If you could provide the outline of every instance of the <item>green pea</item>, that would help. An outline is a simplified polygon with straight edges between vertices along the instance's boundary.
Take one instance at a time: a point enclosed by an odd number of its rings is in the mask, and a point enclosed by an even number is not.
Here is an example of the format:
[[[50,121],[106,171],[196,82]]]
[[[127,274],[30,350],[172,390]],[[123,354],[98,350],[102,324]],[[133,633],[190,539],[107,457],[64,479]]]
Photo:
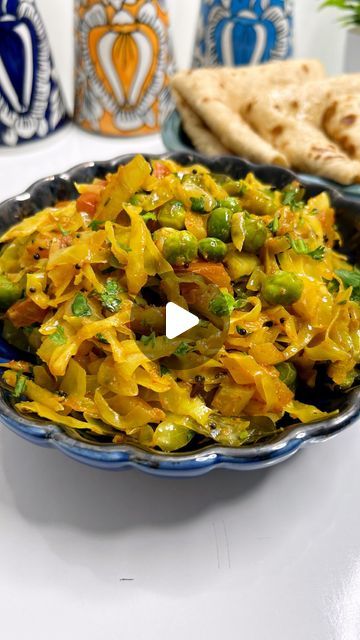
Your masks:
[[[164,244],[166,239],[172,235],[176,234],[178,232],[172,228],[165,227],[157,229],[153,234],[152,236],[155,244],[161,253],[162,251],[163,253]]]
[[[210,237],[218,238],[224,242],[229,242],[231,238],[231,221],[233,213],[230,209],[223,207],[218,207],[212,211],[209,217],[208,222],[207,230]]]
[[[276,365],[276,369],[280,372],[280,380],[286,384],[291,390],[295,389],[297,377],[297,371],[294,365],[290,362],[284,362]]]
[[[198,250],[198,242],[194,235],[186,231],[176,231],[164,240],[163,253],[166,260],[171,264],[177,266],[182,266],[191,262],[196,258]]]
[[[233,213],[237,212],[241,210],[241,206],[237,198],[233,197],[232,197],[227,198],[227,199],[219,201],[218,206],[222,208],[226,208],[230,209]]]
[[[244,223],[245,231],[245,239],[243,247],[246,252],[251,253],[257,253],[264,244],[268,236],[268,232],[265,223],[260,219],[256,219],[249,217],[245,217]]]
[[[229,196],[233,197],[242,195],[244,191],[244,185],[242,180],[237,181],[233,180],[230,179],[222,185],[225,190],[228,194]]]
[[[191,209],[193,212],[197,212],[201,213],[205,212],[205,208],[206,204],[205,198],[202,196],[198,197],[192,197],[190,198],[191,202]]]
[[[154,433],[152,445],[159,447],[162,451],[169,452],[181,449],[189,443],[195,435],[193,431],[183,426],[174,424],[169,420],[159,424]]]
[[[273,275],[266,277],[262,284],[262,295],[266,302],[271,305],[289,305],[295,303],[301,296],[303,289],[303,283],[300,277],[293,273],[284,271],[279,271]]]
[[[20,299],[23,291],[23,287],[10,281],[5,275],[0,275],[0,310],[7,310],[13,304]]]
[[[195,197],[191,196],[190,198],[191,206],[191,210],[194,212],[206,214],[213,210],[217,206],[217,202],[215,198],[214,198],[209,194],[202,189],[198,196]]]
[[[221,239],[208,237],[200,240],[199,245],[199,253],[205,260],[215,262],[221,262],[225,258],[227,251],[227,246]]]
[[[183,204],[179,201],[172,201],[163,205],[159,210],[157,220],[161,227],[173,228],[177,230],[183,230],[185,227],[185,210]]]

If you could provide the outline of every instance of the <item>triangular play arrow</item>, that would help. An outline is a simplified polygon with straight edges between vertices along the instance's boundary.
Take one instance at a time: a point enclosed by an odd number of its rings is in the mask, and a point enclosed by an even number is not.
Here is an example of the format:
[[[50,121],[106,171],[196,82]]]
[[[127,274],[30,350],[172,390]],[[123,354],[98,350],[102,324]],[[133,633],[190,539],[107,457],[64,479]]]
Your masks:
[[[166,337],[169,339],[174,339],[192,328],[198,325],[200,321],[198,317],[174,303],[171,302],[166,305]]]

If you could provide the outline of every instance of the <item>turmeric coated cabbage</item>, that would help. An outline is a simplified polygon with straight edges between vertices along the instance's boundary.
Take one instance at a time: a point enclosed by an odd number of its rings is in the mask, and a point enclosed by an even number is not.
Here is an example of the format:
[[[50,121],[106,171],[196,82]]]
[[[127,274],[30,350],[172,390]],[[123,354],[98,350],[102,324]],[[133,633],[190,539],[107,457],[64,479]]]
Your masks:
[[[60,202],[16,224],[2,236],[0,262],[0,305],[4,338],[33,357],[4,365],[3,384],[11,392],[17,411],[55,422],[75,438],[101,443],[133,443],[167,452],[213,443],[234,447],[252,444],[274,436],[293,421],[310,422],[329,416],[314,405],[305,403],[303,389],[315,389],[320,374],[331,388],[350,388],[357,378],[360,355],[360,272],[340,253],[341,243],[329,197],[325,192],[306,201],[302,187],[295,181],[281,191],[261,183],[251,174],[240,180],[212,173],[203,166],[182,167],[169,160],[148,162],[140,155],[105,179],[76,185],[79,195],[76,201]],[[196,368],[168,368],[169,355],[183,357],[194,347],[181,340],[169,341],[164,336],[166,304],[170,299],[188,310],[191,298],[203,325],[228,315],[228,330],[220,349]],[[216,286],[221,295],[206,299],[204,282]]]

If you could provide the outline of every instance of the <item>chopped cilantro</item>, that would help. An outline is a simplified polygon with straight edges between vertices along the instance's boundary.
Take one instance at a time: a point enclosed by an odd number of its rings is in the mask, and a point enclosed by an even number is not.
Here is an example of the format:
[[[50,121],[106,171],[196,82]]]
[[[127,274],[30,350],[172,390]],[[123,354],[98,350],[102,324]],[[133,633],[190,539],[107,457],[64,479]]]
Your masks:
[[[282,201],[283,205],[289,206],[294,211],[301,209],[304,205],[302,198],[305,191],[295,183],[287,186],[283,192]]]
[[[190,344],[189,346],[189,343],[185,341],[181,342],[175,351],[174,354],[178,356],[182,356],[185,355],[191,351],[192,351],[192,348]]]
[[[18,399],[19,398],[25,393],[27,381],[27,378],[19,372],[17,372],[16,377],[16,383],[15,385],[13,394],[14,398]]]
[[[107,339],[100,333],[99,333],[95,336],[98,341],[103,344],[109,345],[109,343]]]
[[[238,291],[237,296],[234,302],[234,308],[237,309],[241,309],[239,310],[245,309],[248,305],[249,304],[248,297],[246,293]]]
[[[149,220],[156,221],[157,219],[157,217],[155,213],[153,212],[148,212],[146,213],[141,215],[141,216],[144,221],[144,222],[148,222]]]
[[[325,248],[323,245],[319,245],[316,249],[310,250],[307,243],[301,238],[295,239],[288,235],[287,237],[290,243],[291,247],[297,254],[302,255],[307,255],[315,260],[320,261],[324,259],[325,252]]]
[[[247,298],[241,297],[235,300],[233,296],[227,293],[217,295],[210,303],[209,310],[214,314],[219,317],[230,316],[232,312],[236,309],[240,309],[244,308],[247,304]]]
[[[197,212],[204,212],[205,206],[205,198],[201,196],[202,197],[195,198],[197,197],[192,197],[190,198],[191,202],[191,207],[192,211]]]
[[[88,225],[91,230],[96,231],[103,225],[104,225],[104,222],[99,220],[93,219],[89,225]]]
[[[273,220],[269,223],[268,227],[273,234],[276,234],[279,228],[279,218],[278,213],[276,213]]]
[[[332,280],[328,280],[324,278],[325,279],[323,279],[326,285],[328,290],[332,295],[336,294],[339,290],[339,282],[334,277]]]
[[[60,346],[64,345],[67,341],[65,334],[64,328],[60,325],[59,325],[54,333],[50,335],[50,339],[57,345]]]
[[[209,306],[209,310],[217,316],[222,317],[231,314],[231,310],[229,307],[229,302],[226,298],[227,295],[231,299],[233,297],[228,294],[223,294],[225,295],[220,294],[211,300]]]
[[[142,197],[147,194],[141,193],[143,194],[134,194],[134,195],[130,197],[129,201],[131,205],[139,207],[143,206],[142,205]]]
[[[325,252],[325,248],[322,244],[315,249],[311,251],[307,252],[309,253],[307,254],[315,260],[320,261],[324,259]]]
[[[341,279],[346,289],[347,288],[352,287],[352,291],[351,300],[358,302],[360,302],[360,271],[357,267],[353,270],[339,270],[335,271],[336,275]]]
[[[92,312],[86,297],[82,293],[78,293],[75,297],[71,307],[73,315],[77,317],[91,316]]]
[[[108,279],[105,284],[105,290],[100,295],[100,300],[104,308],[114,313],[120,309],[121,303],[119,298],[120,288],[117,281],[113,279]]]
[[[151,346],[152,348],[155,346],[155,342],[156,336],[155,332],[152,332],[151,334],[147,336],[145,335],[141,336],[141,338],[140,340],[144,346]]]
[[[67,236],[71,233],[70,232],[65,230],[59,223],[58,226],[58,227],[60,231],[63,236]]]
[[[161,364],[160,365],[160,375],[163,376],[169,373],[170,373],[170,371],[165,365]]]

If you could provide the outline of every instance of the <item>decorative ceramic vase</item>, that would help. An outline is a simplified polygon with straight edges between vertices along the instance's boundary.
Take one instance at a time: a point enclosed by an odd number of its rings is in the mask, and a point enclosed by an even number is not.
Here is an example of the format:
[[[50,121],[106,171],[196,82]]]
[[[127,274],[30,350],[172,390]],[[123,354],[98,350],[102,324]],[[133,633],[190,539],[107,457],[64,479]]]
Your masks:
[[[3,0],[0,4],[0,145],[13,146],[20,142],[42,138],[59,128],[67,119],[51,57],[49,45],[43,23],[33,0]]]
[[[202,66],[259,64],[267,61],[284,59],[290,56],[292,51],[292,0],[202,0],[201,8],[193,61],[193,66]]]
[[[158,131],[170,108],[169,76],[173,70],[173,59],[168,30],[168,16],[164,0],[76,0],[76,40],[77,44],[75,120],[81,127],[94,132],[109,135],[127,136],[153,133]]]
[[[354,27],[356,28],[349,29],[346,35],[345,54],[345,66],[344,71],[347,73],[358,73],[360,70],[360,27]]]

